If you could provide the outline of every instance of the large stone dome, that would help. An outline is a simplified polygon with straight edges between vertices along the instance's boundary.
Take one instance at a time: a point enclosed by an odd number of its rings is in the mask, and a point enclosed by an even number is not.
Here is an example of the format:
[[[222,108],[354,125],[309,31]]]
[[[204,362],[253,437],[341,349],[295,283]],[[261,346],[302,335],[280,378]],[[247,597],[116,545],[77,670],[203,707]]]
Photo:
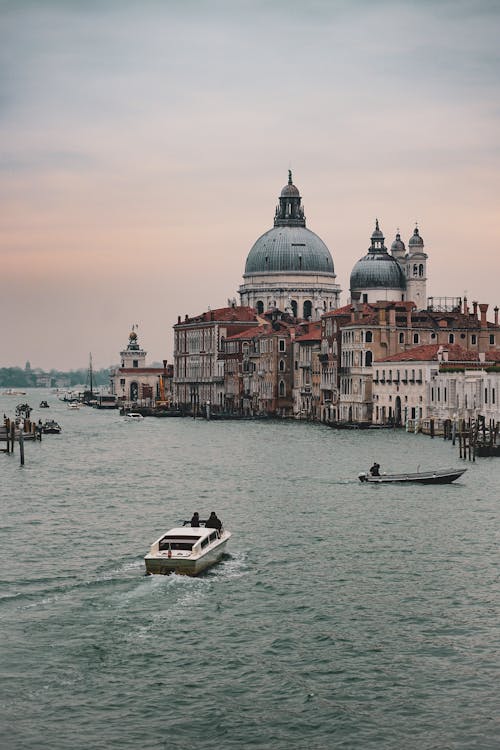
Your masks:
[[[245,274],[283,272],[306,273],[334,273],[334,266],[332,257],[325,243],[313,232],[305,227],[295,226],[279,226],[271,229],[264,234],[255,242],[248,255],[245,268]]]
[[[290,312],[296,318],[319,319],[320,313],[338,308],[340,289],[336,281],[333,259],[325,243],[313,232],[307,228],[299,190],[293,183],[290,170],[288,182],[281,191],[274,219],[274,226],[257,239],[247,256],[242,284],[239,290],[242,305],[255,307],[259,313],[275,308]]]

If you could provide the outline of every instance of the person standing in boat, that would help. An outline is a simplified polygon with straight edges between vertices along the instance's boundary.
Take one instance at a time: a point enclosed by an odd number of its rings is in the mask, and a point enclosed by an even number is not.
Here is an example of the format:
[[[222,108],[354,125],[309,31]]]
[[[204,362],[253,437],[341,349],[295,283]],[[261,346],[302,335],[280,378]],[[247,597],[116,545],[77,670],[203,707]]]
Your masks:
[[[199,527],[200,525],[199,513],[198,512],[194,512],[190,522],[191,527]]]
[[[217,517],[216,513],[212,511],[209,518],[208,519],[204,525],[208,528],[212,528],[216,529],[220,532],[222,528],[222,524],[221,520]]]
[[[370,469],[370,474],[373,476],[380,476],[380,464],[379,464],[376,462],[374,462],[374,463]]]

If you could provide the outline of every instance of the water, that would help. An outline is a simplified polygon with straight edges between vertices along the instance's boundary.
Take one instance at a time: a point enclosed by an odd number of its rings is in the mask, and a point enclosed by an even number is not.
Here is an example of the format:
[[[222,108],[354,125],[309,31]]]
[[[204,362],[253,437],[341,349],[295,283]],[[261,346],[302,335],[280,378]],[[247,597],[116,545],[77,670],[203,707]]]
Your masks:
[[[72,413],[46,391],[36,390],[20,398],[0,396],[0,409],[12,415],[18,399],[35,405],[48,397],[50,410],[35,410],[34,417],[55,417],[64,428],[61,436],[46,435],[41,444],[26,444],[26,465],[19,467],[19,455],[0,455],[2,522],[0,530],[1,746],[7,750],[225,748],[400,750],[498,748],[500,732],[498,702],[500,631],[498,535],[500,459],[479,459],[456,484],[445,486],[364,486],[356,478],[376,458],[384,470],[459,465],[458,448],[442,440],[396,432],[337,432],[321,425],[271,422],[209,422],[187,419],[147,419],[140,423],[125,423],[118,414],[85,409]],[[145,577],[143,558],[151,542],[176,521],[196,511],[203,517],[214,509],[233,533],[226,559],[201,578]]]

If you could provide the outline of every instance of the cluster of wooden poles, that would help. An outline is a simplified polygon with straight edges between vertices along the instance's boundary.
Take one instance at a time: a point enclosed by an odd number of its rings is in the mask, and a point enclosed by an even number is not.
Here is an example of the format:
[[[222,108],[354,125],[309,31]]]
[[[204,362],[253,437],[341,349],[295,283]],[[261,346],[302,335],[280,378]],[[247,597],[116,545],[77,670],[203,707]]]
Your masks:
[[[453,421],[450,419],[443,421],[443,436],[445,440],[451,440],[454,446],[458,438],[459,446],[459,457],[474,462],[478,453],[481,455],[500,455],[500,448],[497,443],[500,426],[500,422],[490,419],[487,425],[485,416],[479,415],[474,419]],[[433,431],[433,420],[431,420],[431,437],[434,437]]]
[[[38,425],[28,419],[25,419],[22,427],[17,425],[14,420],[4,416],[3,425],[0,425],[0,444],[5,443],[5,447],[0,449],[3,453],[14,453],[14,447],[16,440],[19,444],[20,460],[20,464],[24,466],[24,442],[26,439],[33,440],[42,440],[42,432]]]

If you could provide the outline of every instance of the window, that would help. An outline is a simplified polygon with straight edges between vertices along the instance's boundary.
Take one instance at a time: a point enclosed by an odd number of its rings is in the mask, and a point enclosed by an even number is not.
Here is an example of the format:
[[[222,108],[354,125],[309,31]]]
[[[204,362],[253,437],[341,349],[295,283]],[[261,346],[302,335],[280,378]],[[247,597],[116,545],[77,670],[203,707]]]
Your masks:
[[[256,307],[258,315],[259,314],[263,314],[264,310],[264,304],[262,300],[258,300],[257,303]]]
[[[279,396],[281,397],[285,396],[285,384],[283,380],[282,379],[279,383]]]
[[[138,360],[133,360],[133,366],[134,368],[138,368]]]
[[[303,317],[306,319],[310,318],[312,314],[312,303],[310,300],[306,300],[303,305]]]
[[[424,268],[423,264],[420,264],[419,267],[419,276],[422,277],[424,276]]]
[[[471,337],[471,345],[476,345],[477,341],[477,337],[476,334],[472,334]]]
[[[280,339],[279,342],[279,350],[280,352],[284,352],[286,348],[286,343],[284,339]]]
[[[297,312],[298,308],[297,301],[293,300],[292,299],[292,303],[291,303],[293,315],[295,317],[297,317]]]
[[[419,335],[418,333],[414,333],[413,336],[413,342],[414,344],[418,344],[419,342]]]
[[[455,342],[455,337],[453,333],[450,333],[449,336],[449,343],[452,344]]]
[[[284,360],[281,359],[279,362],[279,369],[280,371],[284,371],[285,369],[285,364]]]
[[[401,332],[399,334],[399,342],[400,344],[404,344],[404,334],[405,333]]]
[[[367,350],[365,356],[365,366],[367,366],[367,367],[372,365],[373,357],[372,352],[369,350]]]
[[[368,295],[367,293],[363,293],[362,296],[362,302],[364,303],[368,303]]]
[[[490,334],[489,339],[490,346],[495,344],[495,338],[494,334]]]
[[[365,342],[370,343],[374,340],[373,339],[372,331],[366,331],[365,338]]]

